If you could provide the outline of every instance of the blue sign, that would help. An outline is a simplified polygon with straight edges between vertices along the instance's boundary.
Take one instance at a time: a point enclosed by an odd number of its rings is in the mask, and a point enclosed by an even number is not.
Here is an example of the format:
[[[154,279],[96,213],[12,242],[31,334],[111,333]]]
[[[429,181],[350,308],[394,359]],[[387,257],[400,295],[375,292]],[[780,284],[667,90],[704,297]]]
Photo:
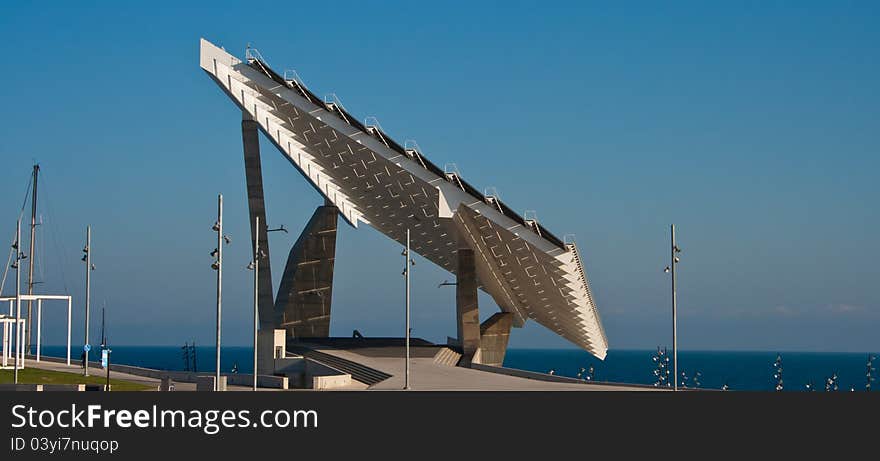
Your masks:
[[[108,358],[110,350],[108,349],[103,349],[101,352],[101,365],[103,368],[107,368],[108,360]]]
[[[85,344],[83,348],[84,352],[89,353],[91,349],[91,346],[89,344]]]

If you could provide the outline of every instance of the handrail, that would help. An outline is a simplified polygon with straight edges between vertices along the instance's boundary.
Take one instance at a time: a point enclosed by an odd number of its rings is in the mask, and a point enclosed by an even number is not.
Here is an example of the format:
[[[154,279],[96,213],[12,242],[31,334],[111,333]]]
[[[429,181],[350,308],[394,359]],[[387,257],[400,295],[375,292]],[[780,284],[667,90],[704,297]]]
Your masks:
[[[285,69],[283,73],[283,79],[288,82],[295,82],[303,87],[307,87],[302,79],[298,74],[296,70],[292,69]]]
[[[424,168],[428,168],[422,158],[422,152],[420,147],[415,140],[404,140],[404,151],[411,154],[411,156],[418,160],[419,164]]]
[[[342,104],[340,100],[335,93],[329,93],[324,96],[323,100],[325,105],[329,108],[334,107],[339,114],[345,122],[351,125],[351,122],[346,115],[347,112]]]
[[[373,134],[385,144],[385,146],[391,148],[388,142],[385,138],[384,131],[379,123],[378,119],[374,116],[369,116],[365,117],[364,124],[371,132]]]

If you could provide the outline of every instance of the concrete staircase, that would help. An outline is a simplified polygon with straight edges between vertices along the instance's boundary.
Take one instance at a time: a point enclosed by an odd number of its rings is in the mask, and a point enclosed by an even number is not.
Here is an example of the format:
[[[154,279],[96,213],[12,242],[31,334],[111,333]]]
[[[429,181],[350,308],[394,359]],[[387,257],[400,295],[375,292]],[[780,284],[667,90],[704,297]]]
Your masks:
[[[392,375],[343,358],[322,352],[313,350],[301,351],[303,356],[338,370],[344,373],[350,374],[352,378],[369,386],[371,386],[390,378]]]
[[[462,355],[447,347],[443,347],[438,351],[434,357],[434,363],[440,365],[453,366],[457,365]]]

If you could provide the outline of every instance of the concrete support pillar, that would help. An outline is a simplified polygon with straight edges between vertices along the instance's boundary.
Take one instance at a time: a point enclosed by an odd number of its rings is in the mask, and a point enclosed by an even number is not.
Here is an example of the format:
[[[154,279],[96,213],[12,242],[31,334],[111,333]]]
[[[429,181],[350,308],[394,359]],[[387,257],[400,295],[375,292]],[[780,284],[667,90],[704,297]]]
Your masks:
[[[255,244],[255,240],[259,238],[259,247],[266,257],[260,263],[259,294],[259,301],[260,327],[272,329],[273,319],[273,295],[267,231],[266,209],[265,205],[258,134],[258,123],[250,118],[247,114],[243,112],[242,133],[250,222],[252,253]],[[254,235],[255,221],[259,215],[261,224],[258,235]]]
[[[467,366],[471,363],[481,363],[480,355],[480,327],[477,291],[478,287],[475,264],[474,251],[469,248],[459,248],[457,252],[456,312],[458,341],[463,353],[461,364]]]
[[[330,204],[318,207],[290,252],[276,299],[275,316],[277,328],[286,328],[291,336],[297,338],[327,338],[329,334],[338,214],[339,209]]]
[[[493,315],[480,325],[480,335],[481,363],[485,365],[497,366],[499,367],[503,365],[511,329],[513,322],[513,313],[500,312]]]
[[[274,315],[274,305],[268,242],[266,212],[261,167],[258,124],[247,113],[242,112],[242,136],[249,212],[252,249],[252,255],[255,247],[256,240],[259,239],[259,248],[265,256],[261,261],[258,281],[259,293],[258,303],[259,319],[259,330],[271,331],[275,328]],[[264,343],[258,334],[258,352],[265,349],[264,353],[272,353],[272,342]],[[260,372],[272,372],[271,368],[264,368],[264,363],[259,363]],[[255,220],[259,217],[261,225],[255,235]]]

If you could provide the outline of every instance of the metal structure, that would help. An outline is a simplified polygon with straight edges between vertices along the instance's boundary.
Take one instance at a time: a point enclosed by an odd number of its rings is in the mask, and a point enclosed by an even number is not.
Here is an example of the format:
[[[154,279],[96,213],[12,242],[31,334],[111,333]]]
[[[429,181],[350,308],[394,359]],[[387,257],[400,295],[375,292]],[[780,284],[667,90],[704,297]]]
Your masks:
[[[673,389],[677,392],[679,379],[678,380],[677,345],[677,302],[676,279],[676,268],[681,259],[676,254],[681,253],[681,249],[677,246],[675,236],[675,226],[673,223],[670,227],[670,265],[666,267],[664,271],[671,274],[671,289],[672,311],[673,356],[672,360],[673,364]]]
[[[261,249],[259,247],[259,240],[255,240],[254,253],[252,261],[249,264],[247,268],[254,271],[253,304],[253,390],[256,391],[258,383],[258,338],[259,316],[259,283],[260,279],[259,274],[260,259],[262,259]],[[259,216],[257,216],[255,222],[254,235],[258,235],[260,224]]]
[[[16,303],[15,326],[15,351],[14,374],[14,383],[19,384],[19,370],[24,364],[24,356],[22,347],[23,335],[21,316],[21,291],[20,280],[21,264],[24,255],[21,249],[21,218],[18,218],[17,225],[16,236],[14,248],[16,253],[14,265],[16,272]]]
[[[89,336],[90,314],[90,274],[95,268],[91,261],[91,228],[89,224],[87,228],[86,244],[83,249],[84,255],[82,259],[86,264],[86,285],[85,308],[84,343],[83,350],[84,358],[83,362],[84,372],[84,376],[88,376],[90,348]]]
[[[34,267],[36,264],[36,227],[38,182],[40,166],[36,163],[33,167],[31,206],[32,204],[31,214],[29,252],[28,276],[27,295],[33,295],[34,281]],[[31,348],[31,335],[33,331],[32,313],[33,315],[32,301],[28,301],[27,312],[27,329],[28,333],[25,347],[29,354]]]
[[[68,295],[29,295],[21,294],[21,300],[31,302],[36,301],[37,306],[36,313],[36,340],[35,361],[40,363],[42,352],[42,313],[43,301],[53,300],[66,301],[67,311],[66,345],[67,349],[66,360],[68,367],[71,363],[71,331],[72,309],[72,297]],[[1,368],[6,366],[6,359],[8,351],[8,336],[10,336],[9,328],[4,322],[3,341],[3,363]],[[0,297],[0,303],[9,302],[8,317],[4,317],[0,314],[0,319],[12,318],[13,307],[17,297],[9,296],[6,297]],[[22,349],[22,355],[24,355],[24,349]],[[26,319],[21,320],[26,323]],[[10,326],[12,322],[7,322]]]
[[[510,314],[510,325],[520,328],[530,318],[603,360],[609,347],[576,243],[561,240],[539,223],[535,213],[519,215],[496,196],[484,194],[464,180],[455,166],[441,169],[428,160],[415,142],[397,143],[373,117],[362,122],[350,114],[335,95],[319,99],[294,72],[277,73],[256,50],[248,48],[244,62],[203,38],[200,48],[200,66],[241,110],[251,221],[258,215],[266,223],[256,130],[265,135],[320,193],[328,206],[353,227],[366,223],[393,240],[405,245],[407,229],[411,231],[411,250],[462,279],[458,268],[465,267],[480,289],[490,294],[501,310]],[[283,319],[285,307],[278,300],[273,307],[270,297],[260,301],[261,328],[285,327],[293,337],[296,333]],[[463,267],[458,254],[460,247],[474,252]],[[265,249],[265,229],[258,229],[252,237]],[[272,284],[267,270],[260,284]],[[309,260],[299,259],[295,273]],[[469,324],[467,330],[479,338],[479,323],[475,334]],[[314,288],[330,293],[330,285]],[[332,254],[321,260],[332,264]],[[286,269],[282,285],[289,282]],[[469,314],[477,312],[475,301]],[[329,322],[329,305],[325,315]]]
[[[411,334],[410,319],[411,274],[411,267],[415,264],[411,258],[410,247],[410,230],[406,229],[406,247],[402,254],[404,257],[404,267],[403,274],[405,278],[405,373],[404,390],[410,390],[410,338]]]
[[[216,317],[215,372],[214,391],[221,390],[220,382],[221,378],[221,336],[222,314],[222,267],[223,261],[222,256],[224,243],[226,244],[230,243],[230,239],[227,235],[223,234],[223,197],[221,193],[218,196],[217,220],[211,229],[217,233],[217,245],[210,255],[217,258],[210,266],[217,272],[216,283]]]

